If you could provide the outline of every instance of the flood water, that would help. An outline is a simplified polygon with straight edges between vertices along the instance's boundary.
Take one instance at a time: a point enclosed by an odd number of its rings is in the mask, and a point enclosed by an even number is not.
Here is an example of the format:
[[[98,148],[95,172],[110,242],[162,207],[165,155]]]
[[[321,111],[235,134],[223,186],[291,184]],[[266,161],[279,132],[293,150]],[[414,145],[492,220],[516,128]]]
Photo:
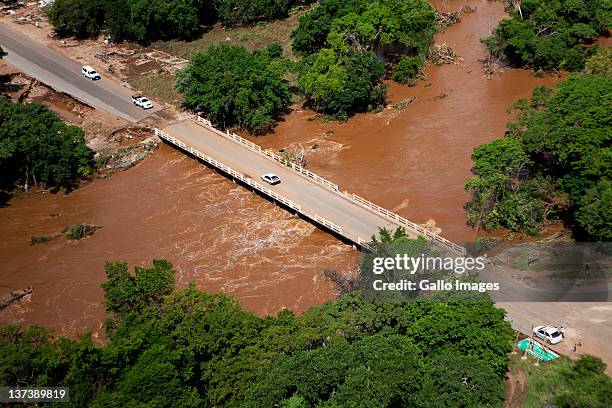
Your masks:
[[[276,312],[285,306],[298,312],[334,297],[334,289],[321,272],[326,268],[344,270],[355,269],[359,255],[352,248],[226,179],[170,147],[164,145],[154,155],[132,169],[89,184],[68,195],[39,194],[13,200],[0,211],[0,257],[3,267],[0,273],[0,296],[12,290],[33,286],[35,293],[0,311],[0,324],[9,321],[43,324],[57,333],[71,335],[88,329],[101,338],[104,260],[125,260],[132,266],[148,264],[151,259],[164,257],[174,263],[180,287],[194,280],[199,287],[212,292],[223,291],[239,299],[244,307],[261,315]],[[479,42],[504,14],[502,3],[483,0],[467,1],[477,12],[465,15],[462,22],[450,27],[436,38],[437,44],[448,43],[464,60],[459,64],[428,67],[426,79],[413,88],[390,84],[390,103],[414,96],[416,101],[403,110],[391,108],[375,114],[359,114],[345,123],[321,123],[310,111],[296,110],[270,135],[256,139],[259,144],[277,149],[299,141],[306,144],[314,139],[323,147],[336,146],[335,150],[322,149],[309,157],[309,169],[337,182],[341,186],[419,223],[434,219],[445,237],[459,242],[472,241],[475,232],[465,225],[464,204],[469,198],[463,187],[470,174],[472,149],[502,135],[509,117],[505,109],[520,98],[529,96],[534,86],[555,84],[557,77],[535,78],[528,71],[507,69],[490,80],[485,79],[479,60],[485,58]],[[103,226],[91,238],[69,243],[62,236],[48,243],[29,246],[31,236],[59,234],[67,224],[88,223]],[[452,1],[435,5],[444,12],[459,9],[466,2]]]

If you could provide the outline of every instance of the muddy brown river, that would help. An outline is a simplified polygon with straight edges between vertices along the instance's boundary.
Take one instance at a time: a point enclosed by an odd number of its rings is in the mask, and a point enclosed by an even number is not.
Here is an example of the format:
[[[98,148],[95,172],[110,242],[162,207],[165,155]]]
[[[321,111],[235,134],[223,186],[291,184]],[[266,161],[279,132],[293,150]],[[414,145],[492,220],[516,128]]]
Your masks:
[[[70,194],[39,194],[11,200],[0,212],[0,258],[2,262],[0,295],[32,285],[33,294],[0,311],[0,322],[40,323],[60,334],[72,335],[90,329],[95,337],[102,338],[103,263],[107,260],[125,260],[132,266],[148,264],[151,259],[163,257],[174,263],[180,287],[194,280],[199,287],[212,292],[222,291],[238,298],[244,307],[259,314],[274,313],[285,307],[298,312],[334,297],[334,287],[323,277],[323,268],[349,270],[356,267],[358,255],[352,248],[228,180],[165,144],[152,156],[134,168],[90,183]],[[390,84],[390,104],[415,96],[415,101],[403,110],[388,108],[379,113],[359,114],[345,123],[323,123],[307,110],[295,110],[268,136],[257,138],[257,144],[276,149],[298,142],[321,145],[321,149],[309,155],[309,169],[331,179],[341,186],[421,224],[433,218],[445,237],[460,242],[471,241],[476,233],[466,225],[463,207],[469,197],[463,187],[470,174],[472,149],[502,135],[510,116],[505,109],[520,98],[529,96],[534,86],[556,84],[558,77],[535,78],[529,71],[508,69],[487,81],[479,61],[485,57],[479,42],[504,14],[503,3],[473,0],[466,2],[477,10],[464,16],[461,23],[449,27],[435,39],[437,43],[450,45],[463,59],[459,64],[428,67],[426,79],[413,88]],[[62,236],[46,244],[29,246],[31,236],[59,234],[67,224],[92,223],[103,227],[90,238],[77,242],[67,242]],[[465,2],[454,1],[435,4],[442,11],[458,10]]]

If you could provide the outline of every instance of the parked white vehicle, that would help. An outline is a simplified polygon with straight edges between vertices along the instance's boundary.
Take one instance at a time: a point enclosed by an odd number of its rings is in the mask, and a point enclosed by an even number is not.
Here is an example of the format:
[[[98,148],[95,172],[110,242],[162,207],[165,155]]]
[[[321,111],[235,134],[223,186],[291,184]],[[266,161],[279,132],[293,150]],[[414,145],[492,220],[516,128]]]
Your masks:
[[[149,109],[153,107],[153,105],[145,96],[141,95],[133,95],[132,98],[134,104],[144,109]]]
[[[82,73],[85,77],[90,79],[93,80],[97,80],[101,79],[101,76],[90,66],[83,66],[82,69]]]
[[[557,344],[563,340],[563,336],[559,329],[553,326],[538,326],[533,328],[533,334],[543,340],[550,344]]]
[[[281,181],[281,179],[276,175],[272,173],[267,173],[263,175],[262,174],[261,179],[264,181],[272,185],[279,184]]]

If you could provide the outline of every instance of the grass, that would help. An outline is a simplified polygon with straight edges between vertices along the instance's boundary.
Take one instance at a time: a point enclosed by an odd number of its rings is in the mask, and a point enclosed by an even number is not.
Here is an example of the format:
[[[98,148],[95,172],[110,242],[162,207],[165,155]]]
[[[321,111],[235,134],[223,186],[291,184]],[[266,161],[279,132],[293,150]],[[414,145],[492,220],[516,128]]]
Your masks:
[[[217,24],[198,38],[191,41],[172,40],[166,41],[159,41],[152,44],[152,48],[157,49],[182,58],[189,59],[198,52],[204,52],[213,44],[225,43],[235,45],[241,45],[250,50],[266,48],[270,43],[279,43],[283,49],[283,56],[293,61],[298,60],[292,52],[290,34],[299,22],[299,18],[308,10],[298,8],[291,11],[289,17],[282,20],[261,23],[253,26],[246,26],[226,29],[221,24]],[[144,75],[129,78],[128,83],[144,93],[174,106],[179,106],[182,100],[181,95],[174,90],[175,75],[168,73],[151,72]],[[297,82],[297,75],[293,72],[288,72],[285,77],[291,85],[295,86]]]
[[[550,362],[540,362],[539,366],[535,366],[535,358],[529,355],[527,360],[522,360],[523,351],[519,349],[518,354],[512,356],[511,368],[513,371],[521,369],[525,372],[527,379],[527,391],[523,403],[523,407],[528,408],[540,408],[547,405],[551,396],[551,391],[560,386],[563,382],[561,378],[561,373],[570,370],[572,363],[570,359],[563,356]]]
[[[181,95],[174,90],[175,76],[169,73],[164,73],[152,72],[147,74],[133,77],[128,79],[128,83],[136,89],[142,90],[145,94],[163,101],[172,105],[178,106],[181,102]]]
[[[547,406],[559,406],[576,407],[585,406],[601,407],[608,406],[612,399],[612,395],[609,391],[611,382],[609,377],[604,372],[576,371],[574,362],[564,355],[552,361],[542,362],[536,367],[534,356],[529,356],[526,360],[522,360],[523,351],[519,350],[517,354],[511,355],[510,371],[515,374],[522,370],[525,374],[526,380],[526,390],[523,401],[520,405],[523,408],[539,408]]]
[[[283,56],[290,59],[295,60],[295,56],[292,52],[290,34],[299,22],[299,18],[308,10],[298,8],[291,11],[288,18],[269,22],[264,22],[251,26],[246,26],[231,28],[225,28],[220,24],[216,24],[209,30],[202,34],[200,38],[190,41],[173,40],[167,41],[160,41],[153,43],[152,47],[189,60],[195,53],[206,51],[210,45],[224,43],[235,45],[241,45],[250,50],[265,48],[268,44],[277,43],[283,47]]]

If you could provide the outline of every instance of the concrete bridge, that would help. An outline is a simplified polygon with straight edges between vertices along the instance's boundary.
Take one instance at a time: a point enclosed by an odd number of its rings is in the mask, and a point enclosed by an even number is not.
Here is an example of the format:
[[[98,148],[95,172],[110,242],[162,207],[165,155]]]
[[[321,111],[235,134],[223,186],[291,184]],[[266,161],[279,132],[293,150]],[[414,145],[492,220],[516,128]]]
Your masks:
[[[197,116],[196,122],[187,121],[174,124],[162,129],[155,129],[156,135],[214,167],[229,177],[285,206],[288,210],[297,213],[332,232],[361,247],[368,248],[367,243],[381,226],[394,231],[398,227],[404,227],[408,236],[412,238],[422,236],[444,249],[459,254],[466,253],[464,248],[439,236],[424,228],[359,196],[340,190],[336,184],[317,175],[296,164],[290,163],[278,155],[255,144],[235,134],[226,133],[214,128],[208,120]],[[266,184],[260,179],[261,175],[270,172],[280,176],[282,183],[273,186]]]

